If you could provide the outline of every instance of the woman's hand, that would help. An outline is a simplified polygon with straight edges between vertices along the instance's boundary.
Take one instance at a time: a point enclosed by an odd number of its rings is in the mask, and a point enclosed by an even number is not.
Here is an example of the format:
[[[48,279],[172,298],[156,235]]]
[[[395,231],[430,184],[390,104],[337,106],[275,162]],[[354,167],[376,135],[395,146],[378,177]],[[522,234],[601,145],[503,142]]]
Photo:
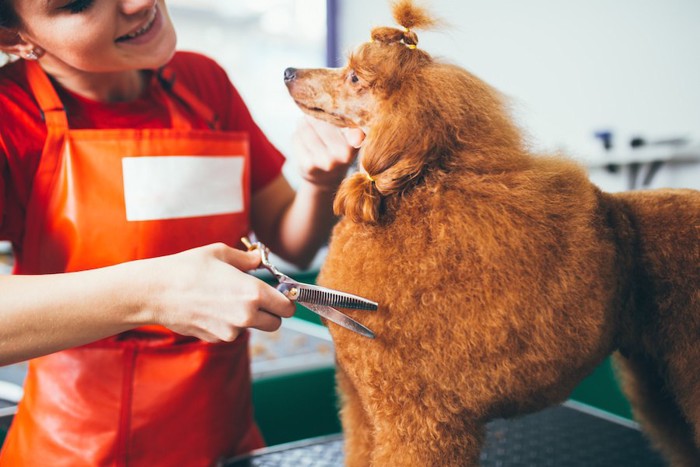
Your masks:
[[[114,266],[71,273],[36,275],[0,275],[0,322],[0,365],[10,364],[91,342],[145,325],[162,325],[178,333],[192,336],[211,342],[232,341],[247,327],[269,331],[277,330],[282,318],[294,315],[295,305],[282,294],[264,282],[244,272],[257,267],[260,261],[260,253],[240,251],[222,244],[214,244],[167,256],[122,263]]]
[[[365,135],[360,129],[341,129],[319,120],[304,115],[299,124],[294,139],[296,154],[304,181],[294,191],[282,175],[254,194],[252,201],[251,218],[256,235],[279,256],[303,269],[312,261],[320,247],[327,241],[329,233],[336,220],[332,208],[335,192],[355,158]]]
[[[308,116],[304,116],[297,127],[294,137],[295,152],[299,162],[302,178],[319,188],[335,189],[343,179],[355,158],[364,138],[364,133],[359,128],[338,128],[328,123]]]
[[[259,267],[260,255],[258,251],[246,252],[229,247],[223,244],[213,244],[173,255],[142,261],[143,273],[150,278],[144,305],[148,315],[154,323],[162,325],[177,333],[196,337],[209,342],[232,341],[246,328],[255,328],[267,331],[274,331],[280,327],[282,317],[291,317],[295,311],[295,305],[281,293],[263,281],[244,272]]]

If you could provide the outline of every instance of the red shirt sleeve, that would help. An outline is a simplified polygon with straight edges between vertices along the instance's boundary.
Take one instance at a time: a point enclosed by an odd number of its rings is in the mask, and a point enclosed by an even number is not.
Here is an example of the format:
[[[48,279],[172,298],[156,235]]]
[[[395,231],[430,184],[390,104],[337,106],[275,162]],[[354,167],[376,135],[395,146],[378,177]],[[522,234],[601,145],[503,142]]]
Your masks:
[[[5,178],[7,178],[5,155],[4,151],[0,150],[0,240],[6,240],[1,234],[4,222],[5,214],[6,196]]]
[[[46,135],[46,131],[39,108],[29,90],[29,86],[26,80],[23,61],[19,60],[0,67],[0,240],[9,240],[16,243],[21,238],[24,224],[24,210],[31,190],[31,186]]]
[[[285,159],[278,149],[270,142],[252,118],[251,114],[240,95],[231,82],[225,70],[212,60],[199,54],[187,52],[179,52],[172,61],[171,65],[176,74],[177,79],[187,86],[205,104],[218,116],[224,130],[233,131],[243,131],[249,134],[250,141],[252,188],[253,193],[261,189],[280,175]]]

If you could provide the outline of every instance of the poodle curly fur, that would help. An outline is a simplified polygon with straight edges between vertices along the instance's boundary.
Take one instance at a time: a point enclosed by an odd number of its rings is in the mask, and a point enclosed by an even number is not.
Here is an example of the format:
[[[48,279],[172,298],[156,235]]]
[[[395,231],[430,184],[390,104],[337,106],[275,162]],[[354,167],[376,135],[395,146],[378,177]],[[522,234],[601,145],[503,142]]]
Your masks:
[[[346,178],[336,196],[335,209],[342,218],[334,230],[328,255],[318,280],[321,284],[371,298],[381,304],[378,312],[346,311],[377,333],[374,342],[329,323],[336,347],[347,464],[351,466],[477,465],[487,421],[538,410],[566,399],[574,387],[612,352],[638,422],[672,465],[700,465],[700,206],[700,191],[662,190],[607,194],[591,184],[584,169],[565,158],[533,155],[510,117],[504,100],[495,90],[462,68],[439,61],[418,48],[414,29],[434,25],[429,13],[408,0],[394,3],[394,17],[403,28],[380,27],[372,30],[372,41],[359,46],[343,69],[290,69],[285,79],[291,95],[303,111],[337,125],[363,128],[367,135],[361,152],[360,171]]]

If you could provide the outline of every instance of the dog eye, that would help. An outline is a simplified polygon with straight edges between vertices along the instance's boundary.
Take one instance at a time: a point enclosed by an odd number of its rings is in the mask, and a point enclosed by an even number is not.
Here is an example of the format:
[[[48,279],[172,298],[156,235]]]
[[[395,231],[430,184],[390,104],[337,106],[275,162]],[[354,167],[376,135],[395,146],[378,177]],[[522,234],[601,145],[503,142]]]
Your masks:
[[[352,83],[356,83],[359,81],[359,77],[354,73],[356,72],[351,72],[350,76],[349,77]]]

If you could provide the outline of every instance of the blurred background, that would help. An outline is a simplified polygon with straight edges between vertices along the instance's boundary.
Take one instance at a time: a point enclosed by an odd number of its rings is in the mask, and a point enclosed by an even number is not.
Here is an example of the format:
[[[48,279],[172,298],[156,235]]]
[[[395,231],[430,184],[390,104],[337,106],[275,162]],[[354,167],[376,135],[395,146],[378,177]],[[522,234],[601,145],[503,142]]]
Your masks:
[[[590,0],[586,2],[495,0],[436,0],[423,2],[444,24],[438,31],[418,31],[420,48],[466,68],[501,91],[511,103],[513,114],[529,137],[532,148],[541,152],[561,152],[587,165],[591,179],[606,191],[668,187],[700,188],[700,63],[696,56],[700,37],[700,3],[696,0]],[[372,0],[168,0],[168,5],[177,29],[180,49],[199,51],[219,61],[247,103],[258,124],[289,159],[284,171],[294,186],[299,181],[290,139],[301,114],[289,97],[282,80],[285,67],[341,66],[351,49],[368,39],[372,26],[394,25],[388,2]],[[256,412],[268,442],[274,444],[339,431],[334,394],[332,344],[317,320],[300,310],[300,320],[294,320],[279,333],[255,337],[252,348],[256,362]],[[611,366],[607,361],[575,391],[572,398],[619,417],[630,418],[629,408],[613,380]],[[0,378],[20,385],[23,365],[0,369]],[[8,245],[0,244],[0,271],[8,273],[12,259]],[[298,278],[313,281],[317,267],[323,259],[322,253],[310,271],[300,272]],[[18,398],[17,387],[0,386],[9,399]],[[283,389],[285,401],[276,396]]]
[[[663,162],[646,186],[700,186],[700,174],[697,162],[700,142],[700,62],[694,58],[700,39],[700,2],[693,0],[632,0],[575,2],[498,0],[423,1],[444,25],[433,31],[419,31],[420,47],[437,56],[463,66],[504,93],[510,101],[514,115],[537,151],[562,152],[589,165],[594,181],[610,191],[641,187],[652,162]],[[217,59],[229,72],[257,120],[273,142],[291,159],[284,171],[293,182],[298,181],[290,139],[300,113],[289,98],[281,78],[285,67],[341,66],[351,49],[368,39],[372,26],[394,25],[388,2],[361,0],[243,0],[225,3],[218,0],[169,0],[169,9],[178,30],[180,48],[200,51]],[[629,164],[638,162],[646,166],[636,167],[638,182],[632,185]],[[607,162],[619,162],[625,166],[612,173]]]
[[[226,70],[249,107],[256,121],[273,143],[289,157],[293,157],[291,146],[291,136],[300,114],[294,103],[289,97],[283,82],[283,70],[290,65],[315,67],[326,66],[329,35],[327,24],[327,0],[240,0],[232,1],[210,0],[168,0],[167,5],[178,34],[178,45],[180,49],[197,51],[216,59]],[[285,175],[294,183],[300,181],[293,160],[284,167]]]

